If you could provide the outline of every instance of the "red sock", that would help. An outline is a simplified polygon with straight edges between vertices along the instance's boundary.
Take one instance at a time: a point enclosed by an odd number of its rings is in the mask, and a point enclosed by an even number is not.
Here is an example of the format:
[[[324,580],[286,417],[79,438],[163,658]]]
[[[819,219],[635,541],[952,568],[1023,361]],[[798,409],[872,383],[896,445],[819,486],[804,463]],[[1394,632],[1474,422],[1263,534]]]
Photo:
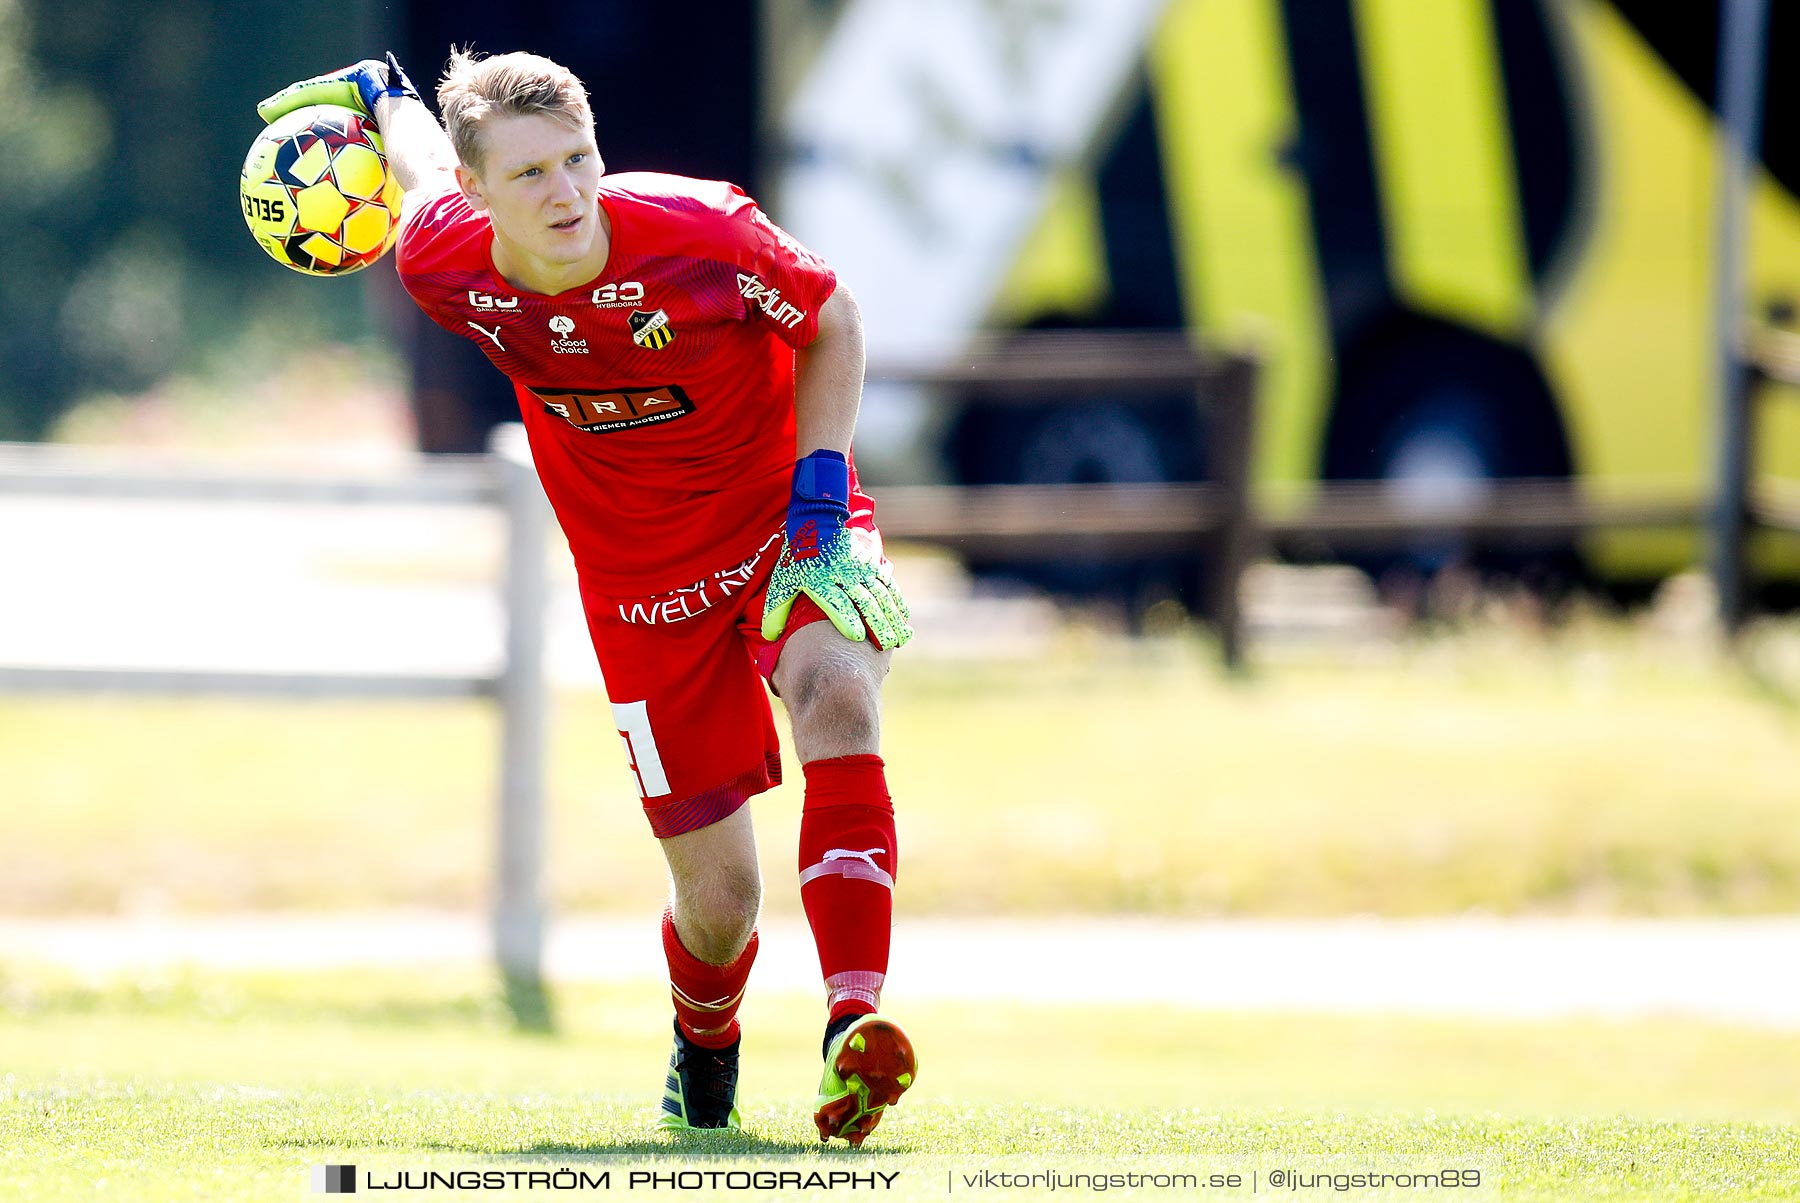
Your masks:
[[[880,756],[870,754],[820,760],[803,765],[806,783],[799,844],[801,899],[815,938],[828,995],[829,1017],[876,1011],[888,964],[891,937],[893,876],[898,865],[894,815]]]
[[[723,1049],[738,1039],[741,1029],[736,1017],[758,947],[758,934],[753,930],[744,951],[730,965],[716,966],[700,961],[681,942],[670,910],[666,909],[662,921],[663,943],[670,973],[671,993],[678,1020],[685,1035],[695,1043],[710,1049]]]

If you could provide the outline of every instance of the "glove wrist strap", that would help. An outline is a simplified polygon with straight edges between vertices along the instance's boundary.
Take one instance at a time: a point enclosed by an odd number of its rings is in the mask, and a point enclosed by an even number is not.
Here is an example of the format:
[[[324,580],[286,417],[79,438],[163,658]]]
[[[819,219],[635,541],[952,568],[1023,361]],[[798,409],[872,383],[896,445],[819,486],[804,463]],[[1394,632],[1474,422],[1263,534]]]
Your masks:
[[[820,449],[797,461],[794,470],[792,492],[794,501],[832,502],[847,507],[849,492],[847,456],[834,450]]]

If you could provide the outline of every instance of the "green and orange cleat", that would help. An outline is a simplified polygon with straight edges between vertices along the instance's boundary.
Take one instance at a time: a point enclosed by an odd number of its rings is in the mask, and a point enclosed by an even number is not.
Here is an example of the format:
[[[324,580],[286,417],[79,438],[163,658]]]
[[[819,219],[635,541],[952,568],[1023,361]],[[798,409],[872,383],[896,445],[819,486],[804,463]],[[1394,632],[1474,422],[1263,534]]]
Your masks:
[[[824,1073],[815,1105],[815,1119],[822,1143],[838,1136],[859,1147],[878,1124],[887,1107],[894,1105],[913,1083],[917,1070],[917,1059],[911,1041],[896,1022],[874,1013],[857,1016],[833,1038],[828,1035]]]

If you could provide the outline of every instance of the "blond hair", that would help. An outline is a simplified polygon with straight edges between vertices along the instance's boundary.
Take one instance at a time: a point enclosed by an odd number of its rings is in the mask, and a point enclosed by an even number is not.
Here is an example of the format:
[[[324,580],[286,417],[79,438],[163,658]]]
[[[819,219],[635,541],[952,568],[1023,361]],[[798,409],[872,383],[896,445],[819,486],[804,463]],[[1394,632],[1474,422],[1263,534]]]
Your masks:
[[[452,46],[448,65],[436,91],[444,124],[460,162],[478,174],[483,168],[484,150],[479,137],[484,124],[493,116],[546,115],[574,129],[592,128],[593,118],[585,87],[573,73],[550,59],[520,51],[486,57]]]

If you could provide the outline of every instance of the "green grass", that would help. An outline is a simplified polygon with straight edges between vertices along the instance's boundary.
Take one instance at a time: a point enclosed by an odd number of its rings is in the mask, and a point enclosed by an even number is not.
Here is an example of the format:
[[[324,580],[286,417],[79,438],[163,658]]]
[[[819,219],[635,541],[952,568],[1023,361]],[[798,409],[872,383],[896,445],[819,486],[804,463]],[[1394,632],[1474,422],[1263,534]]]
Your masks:
[[[559,990],[556,1035],[518,1034],[497,999],[476,980],[425,975],[187,976],[91,983],[15,968],[0,987],[0,1197],[27,1199],[293,1199],[305,1167],[331,1160],[402,1166],[516,1153],[814,1153],[808,1106],[816,1080],[818,1021],[816,1000],[750,995],[742,1092],[748,1132],[671,1141],[649,1131],[666,1050],[667,996],[656,984]],[[1777,1200],[1800,1192],[1800,1037],[1674,1021],[1486,1023],[1400,1018],[1215,1015],[1168,1010],[912,1004],[891,997],[921,1048],[920,1082],[870,1144],[878,1150],[969,1160],[1006,1154],[1234,1158],[1250,1168],[1397,1156],[1485,1166],[1503,1199]]]
[[[1764,641],[1778,673],[1752,677],[1648,627],[1582,625],[1543,637],[1507,627],[1268,664],[1246,685],[1221,680],[1201,643],[1179,636],[1131,644],[1071,630],[1054,656],[1030,665],[957,665],[904,657],[890,682],[885,740],[903,847],[902,904],[910,913],[1093,910],[1228,915],[1499,913],[1767,913],[1800,907],[1800,709],[1793,700],[1800,633],[1790,622]],[[155,903],[188,910],[478,904],[487,895],[496,723],[479,705],[0,698],[0,911],[36,913],[113,910]],[[634,797],[603,697],[558,698],[552,744],[550,874],[554,900],[564,908],[636,907],[663,890],[663,869]],[[791,783],[756,803],[771,909],[789,912],[799,792]]]

